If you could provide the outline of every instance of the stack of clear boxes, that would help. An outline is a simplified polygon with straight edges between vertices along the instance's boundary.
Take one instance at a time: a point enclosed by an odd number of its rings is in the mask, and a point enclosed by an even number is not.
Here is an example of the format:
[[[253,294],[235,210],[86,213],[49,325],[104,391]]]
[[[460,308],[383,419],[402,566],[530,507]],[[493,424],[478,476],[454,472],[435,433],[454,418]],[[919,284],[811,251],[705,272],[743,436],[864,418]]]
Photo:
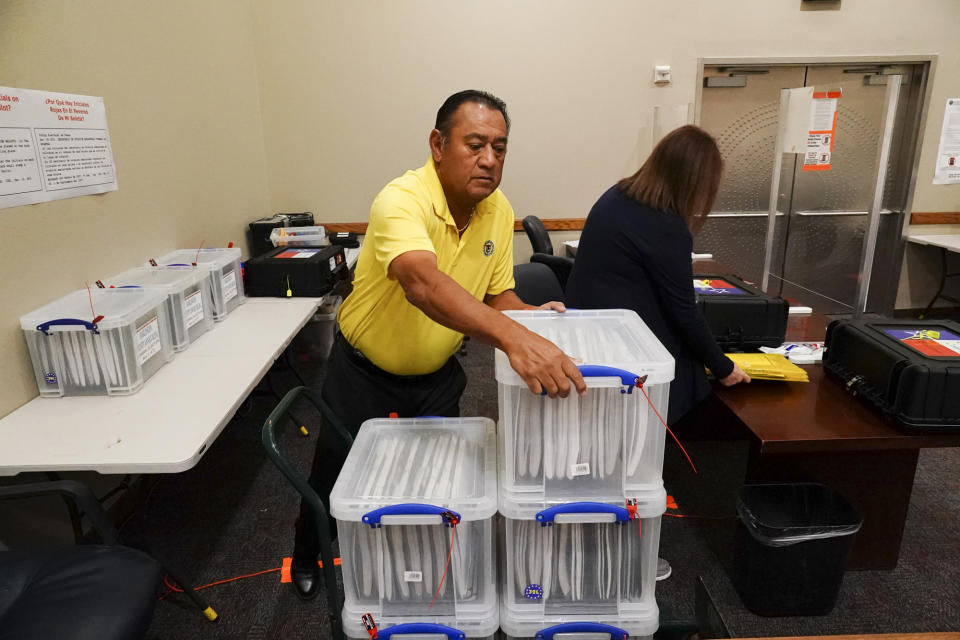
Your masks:
[[[550,311],[507,312],[515,320],[549,340],[579,363],[589,390],[584,397],[551,398],[531,393],[500,350],[495,355],[500,409],[499,448],[501,456],[499,510],[504,519],[501,582],[501,629],[510,638],[530,638],[557,633],[576,635],[602,633],[618,636],[649,637],[658,629],[659,614],[654,593],[661,516],[665,510],[666,497],[662,480],[664,429],[656,415],[665,416],[675,362],[635,312],[624,310],[569,311],[561,314]]]
[[[493,520],[497,510],[496,442],[494,422],[486,418],[369,419],[362,426],[330,496],[331,515],[336,518],[342,566],[345,599],[342,621],[348,638],[367,639],[368,635],[360,619],[369,612],[380,629],[396,628],[393,633],[406,635],[425,624],[444,625],[469,638],[491,638],[499,626]],[[420,625],[401,629],[398,625]]]
[[[211,290],[207,270],[199,270],[192,267],[169,266],[167,267],[136,267],[106,280],[106,285],[110,287],[125,288],[137,287],[147,289],[159,289],[167,294],[167,300],[164,306],[168,324],[171,328],[174,349],[179,352],[184,350],[196,339],[214,325]]]
[[[124,395],[136,392],[148,378],[174,356],[171,330],[165,310],[167,295],[163,290],[131,289],[100,289],[76,291],[21,317],[20,321],[28,347],[41,397],[108,395]]]
[[[241,270],[241,255],[240,248],[220,248],[182,249],[168,253],[155,261],[160,266],[194,266],[203,270],[207,274],[212,294],[214,320],[218,322],[223,320],[229,313],[245,300],[243,281]]]

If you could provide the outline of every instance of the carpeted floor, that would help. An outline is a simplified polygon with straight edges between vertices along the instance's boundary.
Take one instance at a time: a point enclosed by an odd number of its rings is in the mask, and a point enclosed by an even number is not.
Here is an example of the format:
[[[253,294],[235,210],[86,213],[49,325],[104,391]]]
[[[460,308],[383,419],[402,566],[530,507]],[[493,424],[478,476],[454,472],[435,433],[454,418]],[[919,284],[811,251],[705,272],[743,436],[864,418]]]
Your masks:
[[[724,568],[730,561],[734,506],[732,497],[746,456],[745,442],[693,442],[689,448],[702,472],[697,477],[690,473],[676,447],[668,444],[664,472],[669,492],[676,498],[681,512],[711,518],[663,518],[660,555],[672,563],[673,576],[656,587],[662,622],[694,619],[694,584],[700,575],[732,636],[772,636],[823,634],[941,631],[960,629],[960,449],[922,450],[898,569],[891,571],[847,572],[835,611],[827,616],[812,618],[760,618],[745,611]],[[122,535],[133,544],[147,544],[196,586],[280,567],[282,558],[289,553],[299,497],[267,459],[260,443],[260,427],[276,400],[264,394],[251,399],[193,470],[180,474],[161,476],[143,507],[123,526]],[[148,639],[313,639],[330,637],[324,596],[303,604],[274,572],[222,584],[200,592],[220,614],[220,622],[210,623],[180,594],[167,595],[158,605]],[[491,349],[472,342],[462,360],[470,382],[461,404],[462,414],[496,417],[498,410]],[[288,422],[280,445],[306,473],[320,421],[308,406],[300,405],[296,412],[314,432],[305,439]],[[302,371],[312,385],[322,382],[324,367],[302,362]],[[289,373],[276,373],[278,386],[295,384]]]

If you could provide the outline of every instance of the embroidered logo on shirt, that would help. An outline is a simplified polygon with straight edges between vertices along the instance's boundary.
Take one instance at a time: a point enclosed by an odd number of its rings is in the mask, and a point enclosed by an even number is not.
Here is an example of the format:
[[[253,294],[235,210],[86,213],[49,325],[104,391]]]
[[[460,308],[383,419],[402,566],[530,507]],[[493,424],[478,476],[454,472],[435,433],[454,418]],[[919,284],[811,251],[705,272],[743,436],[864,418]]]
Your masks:
[[[492,240],[487,240],[483,246],[483,253],[485,257],[490,257],[494,252],[495,245]]]

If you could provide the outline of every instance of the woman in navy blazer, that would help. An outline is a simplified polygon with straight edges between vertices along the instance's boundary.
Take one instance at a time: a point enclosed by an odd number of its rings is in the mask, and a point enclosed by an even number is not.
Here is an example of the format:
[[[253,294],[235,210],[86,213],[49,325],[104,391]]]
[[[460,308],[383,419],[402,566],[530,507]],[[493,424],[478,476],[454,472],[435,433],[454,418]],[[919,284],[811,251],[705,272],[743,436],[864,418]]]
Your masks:
[[[696,307],[691,258],[693,236],[704,223],[716,196],[722,171],[722,160],[715,141],[706,131],[694,126],[683,126],[671,132],[659,142],[641,168],[606,191],[591,209],[580,238],[577,255],[566,289],[567,305],[578,308],[623,308],[635,310],[675,358],[675,378],[671,384],[667,420],[672,425],[710,393],[710,387],[704,371],[704,365],[727,387],[751,379],[720,351],[704,319]]]

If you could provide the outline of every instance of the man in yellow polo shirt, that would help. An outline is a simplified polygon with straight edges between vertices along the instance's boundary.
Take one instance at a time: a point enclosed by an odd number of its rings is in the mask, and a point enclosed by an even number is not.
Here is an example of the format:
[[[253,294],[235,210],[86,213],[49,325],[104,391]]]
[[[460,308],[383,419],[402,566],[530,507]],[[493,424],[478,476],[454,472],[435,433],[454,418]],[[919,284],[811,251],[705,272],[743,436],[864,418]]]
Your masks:
[[[345,299],[338,316],[340,331],[332,350],[321,395],[354,434],[365,420],[394,413],[404,418],[424,415],[459,416],[459,400],[466,383],[465,374],[454,356],[465,334],[503,350],[532,392],[567,397],[572,385],[583,395],[587,388],[574,363],[553,344],[500,313],[505,309],[531,309],[513,293],[513,247],[514,211],[499,188],[507,146],[509,120],[504,102],[485,92],[470,90],[451,95],[440,108],[429,141],[431,155],[424,167],[410,171],[388,184],[374,200],[351,294]],[[292,565],[293,584],[301,598],[313,597],[319,589],[317,534],[308,508],[302,504]],[[310,481],[325,501],[347,454],[330,443],[318,446]],[[542,307],[564,312],[562,303],[552,302]]]

